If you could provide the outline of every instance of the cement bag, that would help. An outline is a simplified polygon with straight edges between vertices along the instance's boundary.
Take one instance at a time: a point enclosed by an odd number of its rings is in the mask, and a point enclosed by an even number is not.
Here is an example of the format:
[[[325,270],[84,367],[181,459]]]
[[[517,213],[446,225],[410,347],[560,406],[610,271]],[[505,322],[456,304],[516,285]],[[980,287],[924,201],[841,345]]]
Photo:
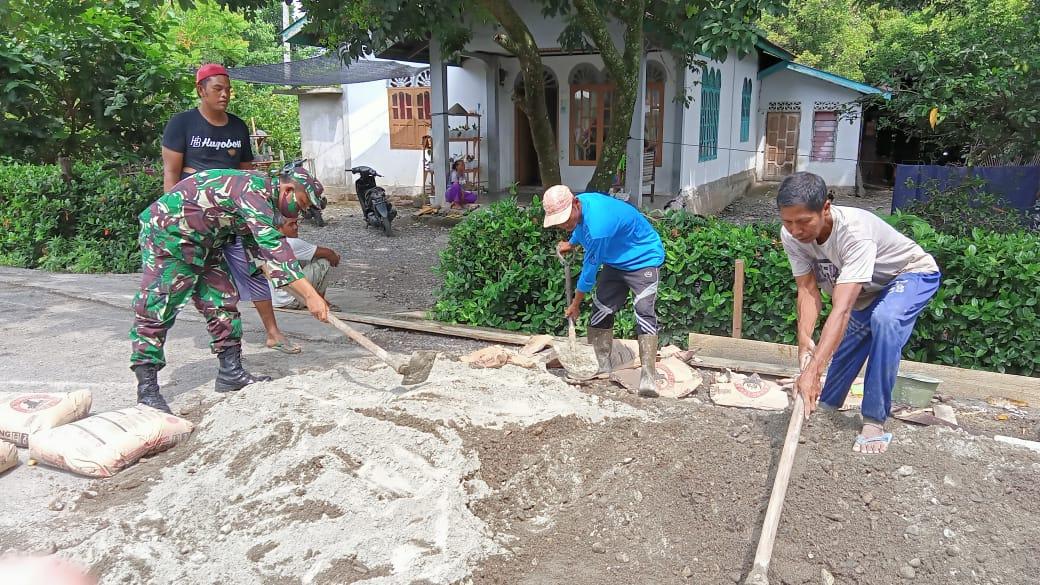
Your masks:
[[[18,461],[17,450],[13,444],[5,442],[0,442],[0,474],[17,465]]]
[[[140,405],[130,408],[97,414],[82,420],[31,435],[29,439],[30,456],[41,462],[87,476],[102,478],[110,477],[144,456],[163,451],[188,437],[194,428],[191,422],[146,406]]]
[[[661,397],[678,398],[686,396],[696,391],[703,381],[701,374],[680,359],[674,356],[663,359],[655,364],[655,370],[658,374],[657,385],[657,392]],[[634,392],[638,392],[641,368],[616,371],[611,375],[611,379],[620,384],[628,390]]]
[[[720,375],[717,382],[712,384],[709,389],[710,398],[717,405],[780,411],[786,409],[788,402],[788,395],[779,384],[759,378],[757,375],[749,376],[729,372],[728,375]]]
[[[83,390],[67,393],[0,393],[0,439],[11,442],[20,447],[27,447],[29,434],[49,429],[84,418],[91,408],[92,398],[90,391]]]

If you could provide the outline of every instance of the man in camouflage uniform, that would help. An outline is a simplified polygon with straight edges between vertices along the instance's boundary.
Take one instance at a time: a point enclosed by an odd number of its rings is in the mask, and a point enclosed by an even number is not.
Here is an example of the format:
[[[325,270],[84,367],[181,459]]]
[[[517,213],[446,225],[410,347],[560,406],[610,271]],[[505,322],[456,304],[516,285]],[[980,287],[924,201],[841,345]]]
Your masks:
[[[326,322],[329,305],[306,280],[290,247],[276,227],[277,215],[296,218],[301,208],[324,205],[322,185],[301,167],[288,167],[275,179],[255,171],[231,170],[210,170],[197,173],[181,181],[140,214],[141,228],[139,239],[143,271],[141,287],[134,300],[135,321],[130,333],[132,348],[131,367],[138,379],[138,402],[170,413],[169,408],[158,387],[157,372],[165,365],[164,342],[179,310],[191,299],[206,320],[213,350],[221,362],[214,388],[219,392],[238,390],[250,383],[272,379],[265,376],[252,376],[241,365],[241,319],[237,308],[238,294],[220,248],[240,235],[252,257],[262,260],[268,276],[276,288],[285,286],[304,300],[313,316]]]

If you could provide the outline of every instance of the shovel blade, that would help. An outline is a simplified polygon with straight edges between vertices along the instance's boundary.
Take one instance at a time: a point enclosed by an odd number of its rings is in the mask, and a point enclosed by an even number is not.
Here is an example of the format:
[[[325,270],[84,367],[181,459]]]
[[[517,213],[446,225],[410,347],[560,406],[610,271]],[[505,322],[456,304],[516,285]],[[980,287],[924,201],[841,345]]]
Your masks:
[[[414,385],[426,381],[433,367],[437,354],[435,351],[416,351],[411,356],[408,362],[402,365],[399,372],[403,377],[402,385]]]

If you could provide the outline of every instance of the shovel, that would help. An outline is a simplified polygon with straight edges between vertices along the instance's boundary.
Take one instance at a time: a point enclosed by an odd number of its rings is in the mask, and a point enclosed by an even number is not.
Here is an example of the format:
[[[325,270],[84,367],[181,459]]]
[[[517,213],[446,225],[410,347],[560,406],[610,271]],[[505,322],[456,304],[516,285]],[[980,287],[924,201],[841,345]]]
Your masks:
[[[436,357],[436,351],[415,351],[406,362],[401,358],[396,358],[370,340],[365,336],[342,321],[330,312],[327,321],[352,340],[356,342],[391,367],[394,371],[403,376],[402,385],[413,385],[426,381],[434,364]]]
[[[591,355],[590,348],[577,343],[575,324],[573,318],[568,317],[568,342],[564,344],[556,343],[555,347],[559,361],[570,376],[576,379],[588,379],[596,368],[595,357]],[[557,256],[564,268],[565,278],[565,293],[568,307],[573,299],[573,290],[570,266],[562,254],[557,250]]]

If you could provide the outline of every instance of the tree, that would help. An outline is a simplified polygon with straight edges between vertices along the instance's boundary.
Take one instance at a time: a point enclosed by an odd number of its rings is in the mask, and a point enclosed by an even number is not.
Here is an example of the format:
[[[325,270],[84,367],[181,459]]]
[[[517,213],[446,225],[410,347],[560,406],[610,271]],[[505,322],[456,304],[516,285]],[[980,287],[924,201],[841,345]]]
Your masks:
[[[604,191],[608,188],[625,152],[631,123],[636,107],[640,60],[649,44],[667,48],[687,68],[704,68],[706,57],[724,61],[731,49],[742,55],[751,52],[762,31],[755,24],[762,15],[779,13],[784,10],[786,0],[744,0],[736,2],[721,0],[646,0],[634,2],[623,0],[574,0],[569,5],[566,1],[549,3],[548,12],[562,15],[568,19],[568,25],[561,37],[562,44],[571,47],[594,46],[599,52],[616,86],[619,106],[615,112],[589,188]],[[624,29],[622,48],[616,46],[608,28],[612,22],[621,24]],[[684,94],[680,96],[685,104],[689,103]]]
[[[1040,22],[1035,4],[1029,0],[966,0],[954,6],[928,6],[882,24],[879,41],[864,65],[867,80],[892,89],[892,100],[879,103],[883,113],[882,123],[900,128],[933,150],[949,149],[964,154],[968,163],[995,157],[1008,163],[1040,154],[1040,35]]]
[[[162,121],[171,104],[182,91],[183,83],[172,71],[164,50],[165,24],[151,12],[141,12],[134,0],[113,0],[103,3],[89,3],[66,0],[35,2],[13,0],[5,6],[4,22],[8,24],[4,53],[8,63],[20,62],[13,67],[22,76],[30,66],[33,74],[31,87],[23,80],[5,90],[5,101],[31,99],[30,103],[14,106],[5,104],[4,127],[41,124],[47,133],[37,132],[27,144],[24,133],[3,134],[4,143],[15,142],[8,153],[20,157],[53,161],[61,154],[72,156],[104,152],[108,158],[154,154]],[[10,90],[22,91],[23,95],[11,94]]]
[[[622,107],[618,108],[590,185],[605,190],[624,153],[634,109],[639,63],[648,41],[671,50],[687,67],[699,63],[699,54],[723,59],[731,47],[749,53],[760,32],[753,22],[762,14],[782,11],[785,0],[699,0],[695,2],[676,0],[539,0],[544,14],[568,19],[568,26],[559,40],[565,45],[594,46],[600,53],[617,85]],[[560,181],[556,144],[544,100],[543,69],[540,53],[528,26],[515,10],[514,3],[501,0],[477,0],[473,2],[441,0],[403,5],[387,0],[355,0],[345,3],[334,0],[303,0],[303,7],[311,17],[310,29],[347,59],[379,51],[398,41],[424,41],[435,35],[449,55],[462,49],[471,36],[470,22],[490,22],[503,29],[493,39],[519,59],[524,82],[525,94],[514,97],[529,119],[543,181],[550,184]],[[615,46],[608,29],[619,23],[625,30],[622,48]],[[258,0],[224,0],[235,6],[255,6]]]
[[[792,4],[787,14],[780,16],[764,14],[759,23],[767,33],[769,40],[783,47],[795,55],[797,62],[832,72],[857,81],[864,81],[862,65],[877,39],[877,29],[884,21],[901,17],[901,12],[893,9],[883,9],[873,4],[864,4],[854,0],[805,0]]]

